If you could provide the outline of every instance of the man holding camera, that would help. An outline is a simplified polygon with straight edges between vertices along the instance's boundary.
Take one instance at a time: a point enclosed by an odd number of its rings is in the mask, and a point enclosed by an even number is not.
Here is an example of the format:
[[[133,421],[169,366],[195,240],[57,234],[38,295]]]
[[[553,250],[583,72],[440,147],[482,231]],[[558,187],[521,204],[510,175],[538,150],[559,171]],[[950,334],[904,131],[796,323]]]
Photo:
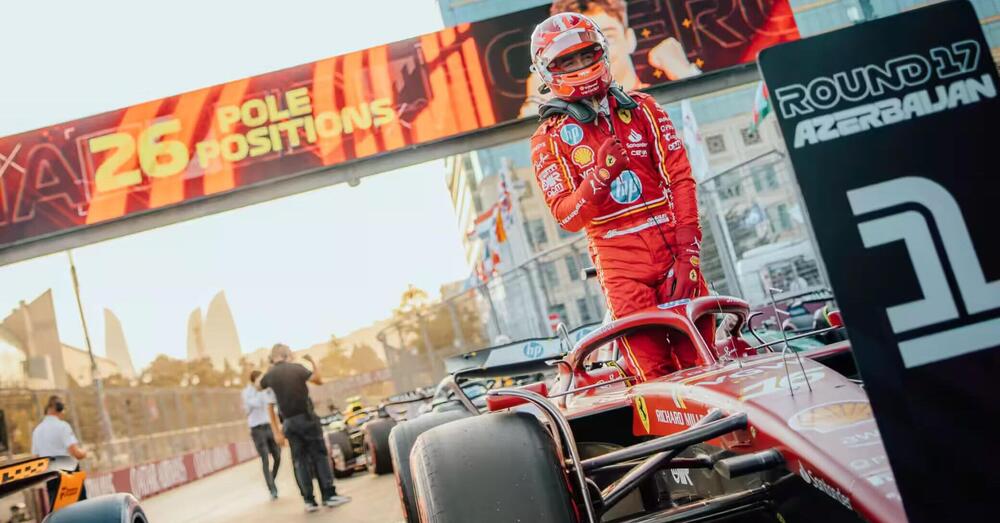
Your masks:
[[[322,429],[309,397],[307,381],[319,385],[323,383],[314,361],[307,355],[304,359],[314,367],[312,371],[297,363],[292,363],[292,352],[288,346],[276,343],[271,352],[272,366],[261,380],[261,388],[273,390],[282,421],[279,427],[272,413],[273,431],[278,442],[287,439],[291,449],[297,480],[304,499],[306,512],[313,512],[319,509],[314,497],[312,479],[314,470],[319,482],[324,506],[333,507],[350,502],[350,497],[337,495],[333,480],[329,457],[323,438]]]
[[[53,395],[49,399],[46,405],[42,421],[37,425],[32,434],[32,443],[31,450],[32,454],[42,457],[62,457],[67,456],[75,460],[81,460],[86,458],[87,454],[80,444],[70,424],[65,420],[66,414],[66,405],[59,396]],[[59,478],[47,482],[47,488],[50,506],[55,503],[59,487]],[[79,500],[87,499],[85,488],[81,485]],[[78,462],[75,470],[79,470]]]

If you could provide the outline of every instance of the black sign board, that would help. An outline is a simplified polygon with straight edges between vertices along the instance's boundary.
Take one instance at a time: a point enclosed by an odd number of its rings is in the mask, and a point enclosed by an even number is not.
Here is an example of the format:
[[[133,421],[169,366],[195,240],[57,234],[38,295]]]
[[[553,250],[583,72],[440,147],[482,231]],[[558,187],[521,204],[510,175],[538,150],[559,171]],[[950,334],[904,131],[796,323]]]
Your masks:
[[[967,1],[943,3],[762,51],[758,60],[775,109],[831,281],[909,519],[913,522],[977,521],[1000,505],[1000,429],[1000,221],[1000,107],[997,71],[974,10]]]

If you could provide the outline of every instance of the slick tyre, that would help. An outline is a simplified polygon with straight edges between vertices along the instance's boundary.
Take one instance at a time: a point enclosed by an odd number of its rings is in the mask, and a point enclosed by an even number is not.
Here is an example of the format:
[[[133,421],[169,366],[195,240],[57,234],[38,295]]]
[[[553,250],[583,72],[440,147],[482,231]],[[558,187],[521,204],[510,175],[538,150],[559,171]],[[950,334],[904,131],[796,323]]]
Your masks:
[[[367,460],[367,467],[370,472],[377,475],[389,474],[394,470],[389,449],[389,436],[396,422],[390,419],[377,419],[366,424],[363,429],[363,436],[364,448]]]
[[[329,447],[332,472],[335,478],[342,479],[351,476],[354,468],[350,465],[355,457],[353,448],[349,434],[345,431],[326,433],[327,442]],[[337,459],[334,457],[338,450],[342,458],[342,466],[338,467]]]
[[[457,421],[429,430],[419,437],[411,453],[411,466],[420,521],[427,523],[462,523],[472,521],[480,523],[504,523],[512,521],[538,521],[565,523],[576,521],[567,482],[552,437],[534,416],[524,413],[506,413],[478,416]]]
[[[118,493],[93,498],[77,502],[52,513],[44,519],[44,523],[77,523],[81,522],[94,523],[148,523],[148,520],[137,499],[129,493]]]
[[[471,416],[466,409],[456,411],[438,412],[429,413],[415,419],[398,424],[392,429],[389,439],[389,445],[393,469],[404,513],[407,523],[418,523],[419,519],[410,468],[410,454],[415,442],[419,436],[428,430],[441,425]]]

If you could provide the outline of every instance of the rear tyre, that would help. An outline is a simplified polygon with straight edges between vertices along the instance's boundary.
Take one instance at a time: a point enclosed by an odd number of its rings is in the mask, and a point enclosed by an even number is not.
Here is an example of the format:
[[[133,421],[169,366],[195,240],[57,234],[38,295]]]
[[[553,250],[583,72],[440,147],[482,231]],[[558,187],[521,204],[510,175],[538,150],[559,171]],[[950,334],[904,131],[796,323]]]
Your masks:
[[[80,501],[52,513],[44,519],[44,523],[76,523],[80,522],[95,523],[148,523],[148,520],[137,499],[129,493],[117,493]]]
[[[353,472],[353,467],[349,465],[354,459],[355,455],[349,434],[344,431],[326,433],[327,442],[330,452],[331,467],[334,477],[338,479],[346,478],[351,476]]]
[[[366,424],[363,429],[364,448],[367,460],[367,467],[370,472],[377,475],[387,474],[393,472],[393,465],[389,449],[389,437],[395,423],[392,419],[377,419]]]
[[[497,523],[515,521],[541,521],[557,523],[570,523],[576,520],[572,501],[552,437],[535,417],[526,413],[516,412],[478,416],[457,421],[429,430],[419,437],[411,453],[411,466],[420,521],[427,523],[460,523],[474,521],[481,523]]]
[[[463,408],[462,410],[429,413],[412,420],[398,424],[392,429],[389,439],[390,454],[405,518],[408,523],[419,523],[419,518],[415,498],[412,477],[410,467],[410,454],[416,440],[421,434],[435,427],[470,416],[469,411]]]

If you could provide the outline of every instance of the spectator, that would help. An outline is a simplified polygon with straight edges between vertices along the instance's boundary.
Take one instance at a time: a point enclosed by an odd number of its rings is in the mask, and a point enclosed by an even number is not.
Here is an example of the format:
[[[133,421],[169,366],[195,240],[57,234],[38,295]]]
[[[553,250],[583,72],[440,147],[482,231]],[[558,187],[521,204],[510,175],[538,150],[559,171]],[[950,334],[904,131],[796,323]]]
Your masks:
[[[75,471],[80,469],[78,460],[86,458],[87,454],[78,441],[70,424],[65,421],[66,411],[66,405],[59,396],[54,395],[49,398],[44,411],[44,417],[32,433],[32,454],[42,457],[68,457],[76,462]],[[59,478],[48,481],[47,486],[50,508],[55,502],[60,482]],[[87,499],[85,487],[81,485],[79,500]]]
[[[313,492],[313,471],[319,482],[324,506],[333,507],[349,502],[350,497],[337,495],[333,480],[328,453],[323,438],[321,426],[308,395],[307,381],[319,385],[322,381],[314,361],[308,355],[304,358],[313,368],[312,372],[299,364],[291,362],[292,352],[286,345],[276,343],[271,352],[272,366],[261,380],[261,387],[271,389],[274,393],[282,418],[281,428],[275,423],[274,432],[277,439],[287,438],[290,446],[297,479],[307,512],[315,512],[318,508]],[[272,407],[271,420],[275,420]]]
[[[272,431],[269,416],[269,406],[275,403],[273,391],[260,389],[259,381],[263,372],[254,369],[249,376],[250,382],[242,393],[243,406],[248,422],[255,447],[262,461],[263,474],[272,499],[276,499],[278,494],[275,482],[280,463],[280,448]],[[269,467],[269,454],[273,459],[273,469]]]

